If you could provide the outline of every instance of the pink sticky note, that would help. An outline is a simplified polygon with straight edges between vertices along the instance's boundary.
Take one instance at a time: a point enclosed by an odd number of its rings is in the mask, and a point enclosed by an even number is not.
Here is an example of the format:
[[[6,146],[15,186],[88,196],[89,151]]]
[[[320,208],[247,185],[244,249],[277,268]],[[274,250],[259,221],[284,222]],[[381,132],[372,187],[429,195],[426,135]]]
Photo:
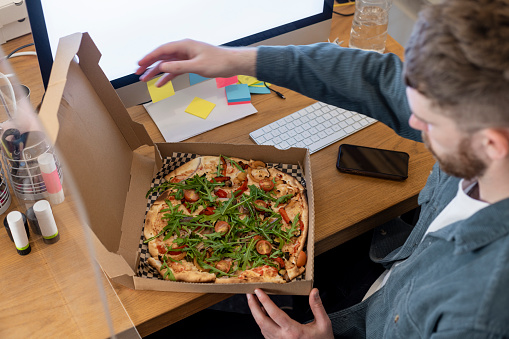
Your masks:
[[[241,102],[228,102],[228,105],[232,105],[247,104],[252,102],[250,101],[243,101]]]
[[[237,76],[232,76],[234,77],[226,78],[216,78],[217,89],[218,88],[222,88],[230,85],[235,84],[239,81],[238,80]]]

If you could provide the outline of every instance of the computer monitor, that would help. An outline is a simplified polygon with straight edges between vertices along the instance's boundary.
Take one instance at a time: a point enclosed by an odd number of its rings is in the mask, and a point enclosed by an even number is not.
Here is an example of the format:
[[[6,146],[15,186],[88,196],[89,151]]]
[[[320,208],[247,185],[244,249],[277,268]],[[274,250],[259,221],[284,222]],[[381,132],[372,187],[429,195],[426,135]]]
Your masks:
[[[304,44],[326,41],[329,35],[332,14],[333,0],[258,0],[254,3],[243,0],[180,0],[155,0],[144,2],[129,0],[79,0],[27,0],[26,4],[44,85],[47,86],[51,69],[59,38],[78,32],[88,32],[102,53],[100,65],[127,108],[150,101],[147,86],[139,81],[138,76],[134,74],[138,61],[147,53],[166,42],[188,38],[207,42],[215,45],[240,46],[267,44],[277,45]],[[182,76],[172,81],[174,88],[178,90],[189,86],[187,78]]]

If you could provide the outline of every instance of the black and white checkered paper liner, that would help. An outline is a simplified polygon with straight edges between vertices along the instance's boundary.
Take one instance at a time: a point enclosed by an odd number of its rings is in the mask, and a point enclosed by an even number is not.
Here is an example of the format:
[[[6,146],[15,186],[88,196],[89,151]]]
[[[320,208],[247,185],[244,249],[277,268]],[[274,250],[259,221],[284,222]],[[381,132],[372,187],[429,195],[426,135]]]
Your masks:
[[[152,181],[150,189],[159,185],[165,181],[164,177],[182,165],[199,156],[195,154],[175,152],[172,156],[164,159],[161,170],[157,173]],[[140,277],[163,280],[163,279],[158,273],[148,262],[150,255],[148,251],[148,245],[144,243],[145,239],[144,234],[142,229],[139,245],[139,263],[137,275]],[[275,163],[267,163],[267,166],[275,168],[295,178],[305,187],[306,187],[303,173],[299,165]],[[159,196],[159,192],[153,192],[147,199],[146,211],[145,215]]]

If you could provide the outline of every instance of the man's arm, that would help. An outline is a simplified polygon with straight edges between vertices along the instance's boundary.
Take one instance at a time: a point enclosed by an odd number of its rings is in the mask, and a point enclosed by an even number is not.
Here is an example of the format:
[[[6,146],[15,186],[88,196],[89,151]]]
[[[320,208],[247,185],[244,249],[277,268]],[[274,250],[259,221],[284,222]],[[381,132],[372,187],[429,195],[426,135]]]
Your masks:
[[[343,48],[329,42],[303,46],[262,46],[258,48],[256,71],[257,78],[288,88],[317,100],[373,117],[389,126],[402,136],[414,140],[421,141],[420,133],[409,127],[408,122],[411,113],[406,96],[405,87],[402,76],[403,64],[395,54],[382,54],[353,49]]]
[[[182,73],[195,73],[205,77],[227,77],[235,75],[253,75],[260,79],[291,89],[318,100],[371,116],[384,123],[406,138],[421,141],[420,133],[409,127],[408,122],[411,113],[406,96],[402,75],[402,64],[398,57],[392,54],[381,54],[339,47],[335,44],[323,43],[304,46],[263,46],[256,48],[235,48],[219,47],[191,40],[183,40],[162,45],[140,60],[137,74],[143,74],[141,80],[146,81],[161,73],[166,73],[158,82],[158,87]]]

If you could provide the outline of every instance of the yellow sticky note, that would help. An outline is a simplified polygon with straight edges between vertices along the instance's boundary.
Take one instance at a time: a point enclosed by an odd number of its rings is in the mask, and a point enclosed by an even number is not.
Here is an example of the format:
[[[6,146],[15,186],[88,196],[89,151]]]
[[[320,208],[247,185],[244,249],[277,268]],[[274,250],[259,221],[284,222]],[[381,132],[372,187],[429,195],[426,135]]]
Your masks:
[[[215,104],[204,99],[198,98],[200,97],[195,97],[185,110],[185,112],[192,114],[203,119],[206,119],[216,105],[217,104]]]
[[[265,87],[265,85],[263,81],[260,81],[256,80],[258,81],[248,86],[255,87]],[[271,86],[271,84],[270,83],[266,83],[267,86]]]
[[[161,87],[156,87],[155,84],[159,79],[160,77],[147,81],[147,85],[149,93],[153,103],[160,101],[171,96],[175,94],[175,92],[171,81],[170,81]]]
[[[249,86],[250,86],[260,81],[254,77],[250,76],[242,75],[237,75],[238,79],[241,84],[246,84]]]

